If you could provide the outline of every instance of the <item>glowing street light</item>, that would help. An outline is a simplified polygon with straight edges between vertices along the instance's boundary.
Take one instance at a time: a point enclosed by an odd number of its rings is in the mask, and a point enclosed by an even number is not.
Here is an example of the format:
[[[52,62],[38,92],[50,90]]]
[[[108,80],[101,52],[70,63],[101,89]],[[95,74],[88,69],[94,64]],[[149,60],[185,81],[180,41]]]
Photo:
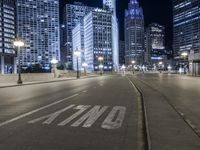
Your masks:
[[[99,57],[98,58],[99,64],[100,74],[102,77],[103,71],[103,62],[104,58],[101,56]]]
[[[132,73],[134,74],[135,71],[134,64],[137,62],[133,60],[132,62],[131,60],[132,66]]]
[[[104,58],[100,56],[101,57],[98,57],[99,62],[100,61],[103,61],[104,59]]]
[[[20,56],[20,48],[24,46],[25,45],[23,41],[19,40],[15,40],[17,41],[13,41],[15,42],[13,43],[15,47],[19,48],[17,49],[18,63],[18,79],[17,84],[23,84],[23,82],[21,78],[21,69]]]
[[[188,53],[187,52],[183,52],[182,51],[181,56],[186,57],[188,56]]]
[[[74,54],[77,58],[77,79],[80,78],[79,65],[78,66],[79,61],[78,60],[81,54],[81,53],[78,49],[78,47],[75,52],[74,53]]]
[[[130,62],[133,64],[134,64],[137,62],[135,61]]]
[[[87,71],[86,68],[88,65],[85,61],[82,65],[84,69],[84,75],[86,76],[87,75]]]
[[[185,64],[187,61],[186,59],[188,55],[188,52],[182,52],[181,55],[184,59]],[[188,66],[184,66],[184,74],[186,74],[186,67]]]
[[[160,62],[157,64],[162,65],[163,65],[163,62]]]
[[[54,74],[54,78],[56,78],[56,73],[57,67],[56,69],[58,61],[56,58],[54,58],[51,60],[52,72]]]
[[[54,57],[51,61],[51,64],[57,64],[58,63],[58,59],[57,61]]]

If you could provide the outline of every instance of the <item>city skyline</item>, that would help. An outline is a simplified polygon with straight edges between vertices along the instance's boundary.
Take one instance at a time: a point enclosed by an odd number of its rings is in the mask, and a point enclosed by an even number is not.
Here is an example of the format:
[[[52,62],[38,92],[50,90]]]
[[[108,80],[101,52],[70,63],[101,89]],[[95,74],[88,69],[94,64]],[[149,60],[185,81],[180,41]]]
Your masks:
[[[0,150],[136,150],[200,150],[200,28],[200,0],[0,0],[0,137]]]
[[[138,0],[138,1],[142,7],[144,12],[145,27],[148,27],[149,24],[154,23],[158,23],[164,26],[165,26],[166,40],[166,47],[171,48],[172,48],[173,36],[173,25],[172,6],[172,2],[167,0],[166,1],[156,0],[152,0],[148,1],[144,0]],[[117,9],[117,17],[119,21],[120,40],[124,40],[124,12],[128,7],[129,0],[124,0],[122,1],[118,0],[116,1]],[[102,0],[95,1],[91,0],[70,0],[66,1],[64,0],[60,0],[60,11],[67,3],[71,4],[75,1],[82,2],[86,5],[94,7],[103,7],[102,4]],[[60,12],[60,16],[62,16],[62,12]]]

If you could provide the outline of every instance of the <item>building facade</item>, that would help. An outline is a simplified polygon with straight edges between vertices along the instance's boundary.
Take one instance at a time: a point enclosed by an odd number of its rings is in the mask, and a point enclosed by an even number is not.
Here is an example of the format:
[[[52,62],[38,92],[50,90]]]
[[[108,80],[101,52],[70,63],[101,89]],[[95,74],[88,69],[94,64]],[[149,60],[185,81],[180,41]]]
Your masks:
[[[85,61],[85,56],[84,41],[84,29],[83,22],[80,23],[73,29],[72,34],[73,51],[73,70],[77,70],[77,56],[74,55],[75,51],[79,51],[80,52],[80,56],[78,58],[78,69],[81,70],[82,66],[82,65]]]
[[[145,34],[145,64],[150,66],[154,64],[156,64],[160,61],[163,61],[165,57],[165,30],[164,26],[160,25],[156,23],[151,23],[147,28]]]
[[[112,12],[112,38],[113,60],[113,66],[115,71],[118,71],[119,69],[119,27],[117,18],[116,9],[116,0],[103,0],[103,5],[104,9]]]
[[[100,9],[95,9],[87,15],[84,19],[84,38],[85,56],[85,60],[88,65],[88,70],[91,71],[96,71],[100,70],[100,64],[103,64],[103,70],[106,71],[110,71],[114,69],[113,60],[113,55],[112,36],[112,13],[113,12]],[[101,63],[98,59],[99,57],[103,57],[103,61]]]
[[[42,66],[45,70],[50,68],[50,63],[52,59],[56,59],[60,62],[60,36],[59,13],[59,0],[33,0],[35,1],[29,0],[31,1],[23,0],[17,0],[17,37],[24,41],[25,45],[25,46],[21,51],[21,62],[23,66],[30,66],[38,64]]]
[[[1,63],[0,72],[2,74],[13,73],[15,72],[16,74],[15,56],[15,49],[13,43],[15,39],[15,4],[13,0],[0,0],[0,65]]]
[[[194,75],[199,75],[200,73],[200,16],[200,1],[198,0],[173,0],[173,21],[174,35],[173,46],[175,58],[180,60],[185,58],[181,58],[181,53],[186,51],[189,55],[190,73]]]
[[[65,8],[64,9],[63,18],[65,27],[64,34],[64,47],[65,47],[63,51],[62,50],[62,55],[63,57],[62,62],[66,64],[68,69],[72,69],[73,63],[73,48],[72,35],[72,31],[76,26],[78,23],[83,22],[84,16],[85,16],[95,8],[86,6],[82,3],[78,2],[74,2],[74,4],[66,4]]]
[[[124,65],[125,63],[125,42],[124,41],[120,41],[119,44],[119,62],[120,66]]]
[[[132,60],[136,61],[137,65],[140,65],[144,63],[144,20],[143,11],[141,7],[139,7],[139,4],[137,0],[130,0],[128,10],[125,11],[125,63],[126,65],[130,65]]]

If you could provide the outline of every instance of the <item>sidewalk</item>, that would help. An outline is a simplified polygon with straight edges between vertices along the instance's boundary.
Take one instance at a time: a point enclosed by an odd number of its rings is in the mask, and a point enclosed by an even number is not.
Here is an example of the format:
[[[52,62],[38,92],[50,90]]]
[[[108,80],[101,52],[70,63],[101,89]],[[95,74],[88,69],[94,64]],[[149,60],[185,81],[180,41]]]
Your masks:
[[[9,87],[22,86],[28,85],[41,84],[47,83],[60,82],[70,80],[74,80],[78,78],[75,77],[64,77],[60,78],[55,78],[50,80],[42,81],[28,82],[23,82],[23,83],[22,85],[18,85],[16,80],[16,82],[1,83],[0,84],[0,88],[5,88]],[[81,79],[93,77],[98,77],[98,75],[91,75],[87,76],[83,76],[79,78]]]
[[[131,78],[131,79],[137,86],[141,91],[143,94],[143,96],[145,103],[147,113],[147,117],[149,130],[150,142],[150,146],[152,150],[199,150],[200,148],[199,138],[194,132],[187,124],[178,114],[174,108],[170,105],[166,99],[166,97],[152,88],[151,88],[136,78]]]

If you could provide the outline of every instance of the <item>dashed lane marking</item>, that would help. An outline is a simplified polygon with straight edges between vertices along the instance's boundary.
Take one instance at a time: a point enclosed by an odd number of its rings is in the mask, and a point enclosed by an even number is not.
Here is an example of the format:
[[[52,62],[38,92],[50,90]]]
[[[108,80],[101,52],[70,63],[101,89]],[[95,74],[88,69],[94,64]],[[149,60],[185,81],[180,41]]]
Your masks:
[[[8,124],[18,120],[24,118],[33,114],[40,111],[50,107],[58,104],[62,102],[66,101],[75,97],[79,95],[80,94],[75,94],[73,95],[68,97],[55,102],[39,108],[29,112],[16,117],[1,123],[0,122],[0,127],[2,127]]]

